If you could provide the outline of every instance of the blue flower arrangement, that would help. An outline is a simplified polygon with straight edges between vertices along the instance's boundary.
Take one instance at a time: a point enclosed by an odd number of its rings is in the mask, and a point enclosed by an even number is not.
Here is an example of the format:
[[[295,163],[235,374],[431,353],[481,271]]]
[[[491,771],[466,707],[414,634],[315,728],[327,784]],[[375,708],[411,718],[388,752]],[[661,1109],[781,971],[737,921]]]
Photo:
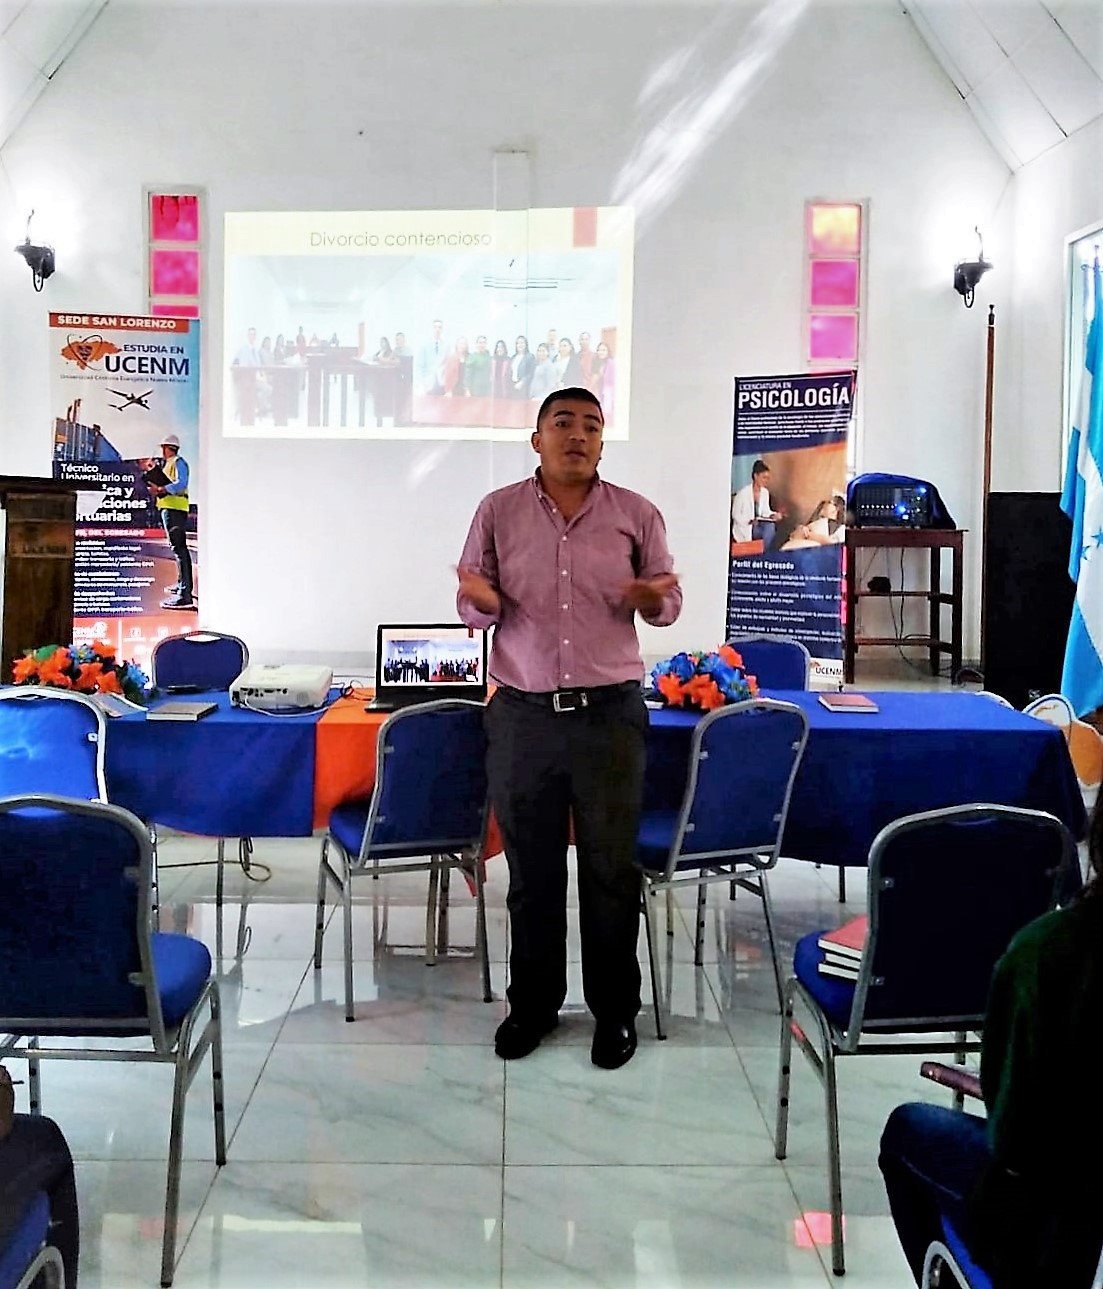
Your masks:
[[[669,705],[711,710],[727,704],[746,700],[758,695],[757,679],[746,672],[741,655],[728,644],[718,650],[707,652],[681,652],[657,664],[650,676],[652,690]]]

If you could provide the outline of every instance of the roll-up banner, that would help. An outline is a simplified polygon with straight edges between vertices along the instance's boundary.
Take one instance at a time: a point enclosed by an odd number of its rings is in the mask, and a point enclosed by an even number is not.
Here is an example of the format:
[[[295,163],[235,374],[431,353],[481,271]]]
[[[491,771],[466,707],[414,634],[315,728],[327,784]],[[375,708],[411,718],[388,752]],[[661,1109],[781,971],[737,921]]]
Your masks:
[[[104,638],[116,647],[119,656],[146,668],[155,642],[165,636],[196,628],[198,591],[196,494],[199,470],[199,324],[197,320],[98,313],[51,313],[50,318],[53,476],[93,487],[78,493],[73,639],[78,643]],[[181,604],[179,565],[167,536],[166,508],[182,515],[193,580],[191,605]],[[167,492],[155,493],[174,437],[180,448],[168,473],[188,483],[166,507]]]
[[[726,638],[785,635],[803,642],[812,656],[812,684],[829,685],[842,681],[843,629],[842,625],[847,447],[856,387],[856,371],[736,378],[731,482],[729,583]]]

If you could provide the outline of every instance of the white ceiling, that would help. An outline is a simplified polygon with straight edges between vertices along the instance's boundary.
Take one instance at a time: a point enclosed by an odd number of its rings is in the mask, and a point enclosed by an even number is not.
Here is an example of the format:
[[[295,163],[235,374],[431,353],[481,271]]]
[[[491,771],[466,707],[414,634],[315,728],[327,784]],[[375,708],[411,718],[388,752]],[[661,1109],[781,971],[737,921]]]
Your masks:
[[[1013,171],[1103,114],[1103,0],[898,0],[973,113],[982,130]],[[107,3],[103,0],[0,0],[0,147],[5,142]],[[298,6],[287,11],[302,16]],[[643,9],[650,5],[634,0]]]

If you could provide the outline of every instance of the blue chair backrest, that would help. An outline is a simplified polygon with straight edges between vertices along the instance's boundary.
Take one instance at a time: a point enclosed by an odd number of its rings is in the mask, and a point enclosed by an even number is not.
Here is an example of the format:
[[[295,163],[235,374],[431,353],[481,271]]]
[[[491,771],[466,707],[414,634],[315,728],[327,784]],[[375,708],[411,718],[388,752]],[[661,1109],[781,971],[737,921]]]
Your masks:
[[[40,792],[103,802],[107,799],[104,765],[106,719],[101,709],[90,699],[66,691],[30,686],[13,686],[0,689],[0,797]]]
[[[755,676],[760,686],[768,689],[791,690],[807,690],[809,681],[810,656],[806,647],[797,640],[785,637],[761,637],[757,638],[735,639],[728,642],[743,658],[746,672]]]
[[[372,855],[410,855],[451,852],[481,845],[485,828],[488,793],[485,764],[484,705],[462,700],[444,700],[406,708],[392,715],[379,730],[376,780],[361,857],[364,862]]]
[[[59,1034],[68,1030],[147,1033],[160,1026],[161,1017],[152,975],[149,923],[152,861],[149,831],[137,818],[119,807],[37,794],[0,799],[0,1019],[0,1033]]]
[[[1076,859],[1074,839],[1062,823],[1047,813],[980,803],[901,818],[881,831],[871,847],[869,865],[869,934],[849,1027],[923,1030],[975,1028],[983,1023],[993,968],[1018,930],[1055,907],[1061,882]]]
[[[154,685],[161,688],[187,687],[202,690],[227,690],[248,664],[249,655],[246,645],[236,636],[201,631],[163,638],[154,648],[151,660],[151,678]]]
[[[735,854],[763,856],[771,863],[776,859],[795,776],[807,740],[808,724],[804,711],[792,704],[762,699],[732,705],[711,711],[695,728],[691,746],[689,774],[667,875],[680,864]]]

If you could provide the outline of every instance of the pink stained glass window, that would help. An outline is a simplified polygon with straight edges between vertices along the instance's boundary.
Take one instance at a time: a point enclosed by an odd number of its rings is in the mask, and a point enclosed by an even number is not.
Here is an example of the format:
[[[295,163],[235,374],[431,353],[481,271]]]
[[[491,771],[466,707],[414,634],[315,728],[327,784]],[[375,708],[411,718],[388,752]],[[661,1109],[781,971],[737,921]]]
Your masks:
[[[199,306],[190,304],[169,304],[160,303],[151,305],[150,316],[166,317],[199,318]]]
[[[157,242],[164,241],[194,243],[199,241],[199,200],[195,195],[150,194],[150,240]]]
[[[852,362],[857,361],[857,316],[852,314],[822,314],[812,313],[810,317],[809,352],[812,361],[833,360]]]
[[[855,256],[860,255],[861,239],[861,207],[856,204],[810,204],[808,208],[808,251],[814,256],[848,255]]]
[[[199,296],[199,252],[195,250],[165,250],[153,249],[151,253],[151,267],[150,278],[152,295],[168,295]]]
[[[855,260],[816,260],[811,263],[811,295],[810,302],[813,308],[827,308],[831,307],[856,308],[858,303],[859,261]]]

